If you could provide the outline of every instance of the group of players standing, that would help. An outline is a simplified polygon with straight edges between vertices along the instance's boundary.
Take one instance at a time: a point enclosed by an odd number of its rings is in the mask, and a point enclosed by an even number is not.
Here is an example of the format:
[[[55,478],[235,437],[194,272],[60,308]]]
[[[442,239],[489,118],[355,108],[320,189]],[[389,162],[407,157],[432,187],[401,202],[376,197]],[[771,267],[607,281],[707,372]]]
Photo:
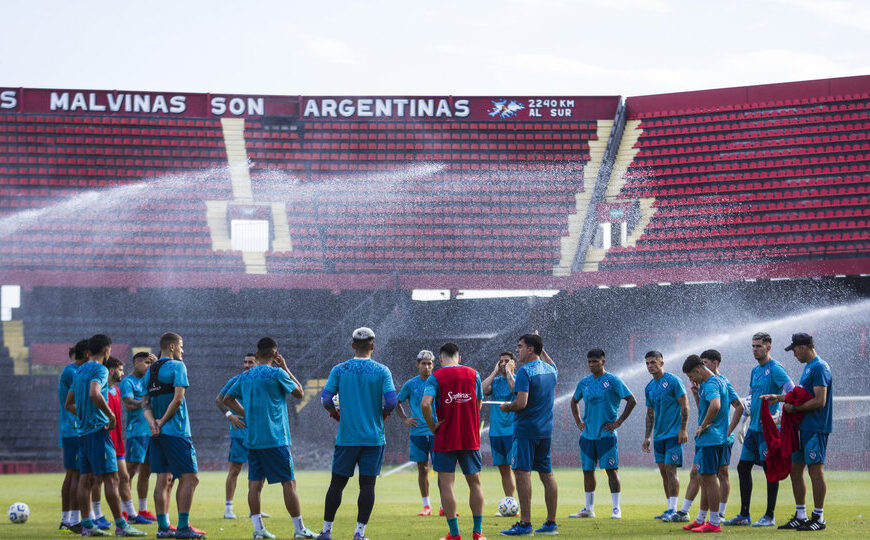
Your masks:
[[[215,401],[231,423],[230,473],[227,478],[225,518],[235,518],[231,502],[242,463],[248,462],[248,499],[255,538],[275,538],[264,526],[259,497],[265,482],[282,484],[285,505],[294,525],[294,537],[331,540],[333,522],[349,479],[358,471],[360,489],[354,540],[362,540],[375,502],[375,485],[384,458],[384,422],[394,409],[411,430],[409,455],[418,466],[418,480],[424,508],[419,515],[431,515],[428,479],[429,460],[437,474],[442,510],[450,530],[445,540],[460,540],[454,485],[457,462],[469,486],[474,540],[484,539],[479,415],[484,395],[493,396],[489,433],[494,465],[499,468],[505,496],[518,495],[520,520],[501,535],[559,534],[556,519],[558,488],[552,470],[550,448],[558,371],[537,333],[520,336],[515,354],[503,352],[491,374],[482,381],[477,371],[463,364],[458,346],[449,342],[439,349],[440,369],[433,371],[434,353],[423,350],[417,356],[418,374],[396,391],[389,368],[372,360],[375,332],[363,326],[352,334],[354,357],[333,367],[321,395],[321,404],[338,424],[330,483],[325,496],[323,528],[318,536],[304,525],[294,476],[286,396],[303,397],[302,388],[270,337],[259,340],[256,353],[245,357],[245,370],[223,386]],[[62,528],[87,536],[108,535],[103,524],[84,510],[99,510],[97,482],[102,481],[119,536],[144,536],[129,523],[158,523],[157,537],[204,538],[205,533],[189,525],[189,512],[198,477],[184,394],[188,384],[181,337],[170,332],[160,337],[161,358],[142,352],[134,356],[134,372],[123,379],[123,365],[111,357],[111,339],[101,334],[77,344],[59,383],[65,470]],[[743,415],[751,418],[739,466],[741,513],[725,525],[748,525],[753,464],[765,465],[767,451],[761,426],[762,408],[774,414],[784,400],[785,418],[790,416],[801,444],[789,460],[797,513],[780,529],[819,530],[825,527],[823,510],[825,446],[832,422],[831,369],[816,355],[811,335],[795,334],[789,349],[805,367],[800,382],[804,395],[797,399],[783,367],[770,357],[771,337],[761,332],[753,337],[752,348],[759,365],[752,369],[748,415],[730,383],[717,370],[722,357],[715,349],[687,357],[683,366],[699,411],[694,464],[682,509],[677,509],[679,482],[676,469],[682,465],[683,444],[687,442],[688,402],[682,380],[664,371],[662,354],[651,350],[645,360],[652,378],[645,391],[647,414],[643,452],[654,451],[667,501],[667,510],[655,518],[668,522],[686,522],[694,498],[701,492],[701,509],[696,520],[683,528],[697,532],[720,532],[729,490],[728,467],[735,431]],[[605,351],[595,348],[586,355],[591,374],[578,382],[569,406],[579,431],[586,506],[569,517],[594,518],[595,466],[606,470],[612,497],[612,519],[622,518],[616,430],[630,415],[637,401],[621,379],[605,370]],[[538,472],[543,487],[547,517],[537,530],[531,525],[532,471]],[[120,417],[120,405],[113,412],[109,395],[117,393],[127,409],[127,468],[122,444],[110,437]],[[768,511],[753,526],[772,526],[778,483],[768,482]],[[812,479],[815,510],[807,517],[803,473],[806,464]],[[168,510],[171,489],[177,478],[178,529],[169,525]],[[156,517],[147,512],[148,474],[158,474],[154,494]],[[139,511],[135,511],[130,494],[130,477],[138,473]],[[111,384],[121,381],[121,391],[110,392]],[[399,403],[407,401],[411,415]],[[627,403],[618,416],[620,401]]]

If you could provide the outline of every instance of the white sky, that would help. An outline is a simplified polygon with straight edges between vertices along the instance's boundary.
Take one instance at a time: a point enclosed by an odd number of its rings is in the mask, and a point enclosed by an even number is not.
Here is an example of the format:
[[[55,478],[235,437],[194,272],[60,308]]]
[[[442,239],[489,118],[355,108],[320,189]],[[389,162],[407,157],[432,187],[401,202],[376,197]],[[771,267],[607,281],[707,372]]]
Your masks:
[[[854,75],[870,74],[870,2],[857,0],[633,0],[377,1],[225,1],[78,1],[0,0],[0,86],[263,94],[600,95],[636,95]]]

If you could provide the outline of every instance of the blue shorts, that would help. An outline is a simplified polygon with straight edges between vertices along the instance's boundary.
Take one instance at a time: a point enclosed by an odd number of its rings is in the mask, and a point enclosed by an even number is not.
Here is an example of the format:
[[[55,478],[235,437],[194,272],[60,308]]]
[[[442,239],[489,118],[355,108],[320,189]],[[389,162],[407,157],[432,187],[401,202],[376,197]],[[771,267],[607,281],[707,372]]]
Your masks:
[[[712,474],[718,474],[722,459],[723,450],[726,445],[715,445],[711,446],[696,447],[694,461],[698,466],[698,473],[703,475]]]
[[[618,454],[618,446],[617,437],[613,436],[594,440],[586,439],[581,437],[579,442],[580,448],[581,466],[583,471],[590,471],[595,470],[597,464],[603,469],[619,469]]]
[[[78,437],[62,438],[62,445],[64,469],[69,470],[74,470],[78,471],[80,466],[79,459],[79,450],[80,446]]]
[[[292,455],[289,446],[282,446],[273,448],[248,450],[248,477],[249,481],[257,482],[265,480],[270,484],[287,482],[295,479]]]
[[[512,460],[513,435],[507,436],[490,436],[490,443],[493,463],[492,466],[509,465]]]
[[[98,476],[113,473],[118,471],[117,459],[114,447],[109,431],[101,429],[99,431],[79,437],[80,450],[79,455],[80,474],[91,474]]]
[[[126,439],[127,461],[131,463],[144,463],[148,462],[149,453],[148,452],[151,436],[138,436],[134,437],[129,437]]]
[[[156,474],[171,473],[174,478],[179,478],[182,474],[198,473],[196,454],[191,439],[164,435],[160,435],[151,438],[151,443],[149,448],[151,472]]]
[[[677,437],[672,437],[660,440],[655,440],[653,444],[654,450],[655,462],[681,467],[683,463],[683,445],[679,443]]]
[[[740,461],[749,461],[760,465],[764,463],[768,452],[766,442],[762,432],[752,430],[748,430],[744,438],[743,446],[740,457]]]
[[[527,471],[533,470],[541,473],[552,473],[550,449],[551,443],[551,438],[541,439],[531,439],[521,438],[514,436],[511,452],[512,456],[511,468],[514,470]]]
[[[803,463],[807,465],[820,463],[825,464],[826,448],[829,434],[803,431],[799,432],[800,437],[801,449],[792,454],[792,463]]]
[[[355,466],[359,467],[360,475],[367,476],[379,476],[383,459],[384,450],[384,446],[340,446],[336,445],[335,448],[332,467],[332,472],[341,476],[350,477],[354,475]]]
[[[230,437],[230,448],[228,461],[234,463],[246,463],[249,459],[249,451],[244,444],[244,439],[240,438]]]
[[[451,473],[455,472],[456,463],[459,462],[460,467],[464,475],[472,475],[480,472],[482,465],[481,455],[479,450],[456,450],[458,451],[440,452],[434,452],[433,468],[436,472]]]
[[[722,445],[722,453],[720,461],[720,466],[729,466],[730,464],[732,453],[733,441],[730,443],[726,443]]]
[[[434,436],[430,435],[411,435],[409,441],[409,461],[421,463],[428,463],[431,457],[434,463],[434,457],[432,456],[434,443]]]

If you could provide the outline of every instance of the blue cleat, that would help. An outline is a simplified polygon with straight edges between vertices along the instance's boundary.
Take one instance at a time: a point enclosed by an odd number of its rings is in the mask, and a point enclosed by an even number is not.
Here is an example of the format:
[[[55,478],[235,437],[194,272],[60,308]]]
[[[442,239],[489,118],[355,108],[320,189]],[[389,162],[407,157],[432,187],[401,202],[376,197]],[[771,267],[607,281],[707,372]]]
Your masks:
[[[777,525],[773,517],[765,515],[757,521],[752,523],[752,527],[765,527],[773,526]]]
[[[535,534],[550,535],[558,535],[558,527],[555,521],[547,521],[539,528],[535,530]]]
[[[743,516],[745,515],[738,514],[734,518],[722,522],[722,525],[729,526],[748,526],[752,524],[751,518],[749,515]]]
[[[104,530],[108,530],[112,528],[112,524],[104,517],[106,516],[102,516],[94,520],[94,525],[98,528]]]
[[[153,521],[146,518],[140,515],[135,516],[137,517],[127,519],[128,523],[143,525],[155,523]]]
[[[531,523],[525,524],[521,522],[517,522],[509,529],[500,531],[500,535],[511,536],[531,536],[534,532]]]
[[[666,510],[661,514],[654,517],[655,520],[659,520],[668,521],[671,516],[676,513],[675,511],[671,510]]]

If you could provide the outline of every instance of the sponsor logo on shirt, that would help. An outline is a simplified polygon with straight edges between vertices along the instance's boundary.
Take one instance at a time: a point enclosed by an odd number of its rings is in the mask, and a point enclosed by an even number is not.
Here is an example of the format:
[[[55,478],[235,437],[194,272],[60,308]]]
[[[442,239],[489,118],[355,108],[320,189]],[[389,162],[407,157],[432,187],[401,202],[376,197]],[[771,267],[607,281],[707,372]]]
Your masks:
[[[448,392],[445,400],[445,404],[455,403],[461,403],[468,402],[472,400],[472,396],[470,394],[464,393],[459,392],[459,393]]]

